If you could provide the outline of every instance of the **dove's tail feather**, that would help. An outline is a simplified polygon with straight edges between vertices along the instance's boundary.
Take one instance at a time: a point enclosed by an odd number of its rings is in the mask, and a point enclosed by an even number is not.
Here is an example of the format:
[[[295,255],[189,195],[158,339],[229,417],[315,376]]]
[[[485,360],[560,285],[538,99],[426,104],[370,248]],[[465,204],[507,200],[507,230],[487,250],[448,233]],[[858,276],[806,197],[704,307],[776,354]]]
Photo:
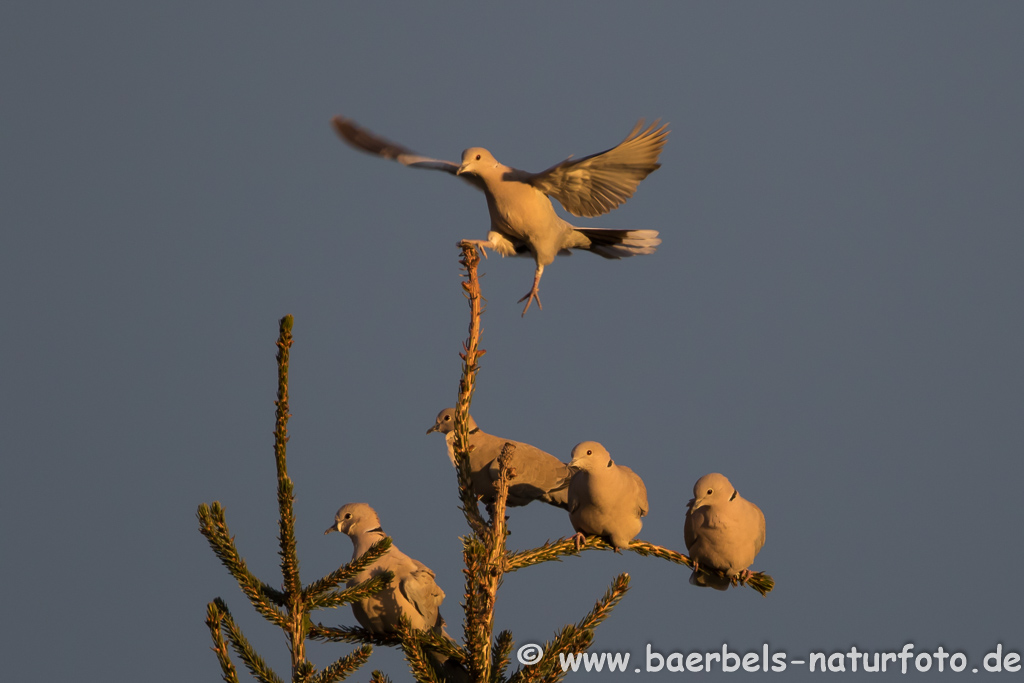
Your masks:
[[[588,244],[579,246],[608,259],[617,259],[636,255],[653,253],[661,242],[656,230],[631,230],[588,228],[575,228],[587,239]]]
[[[428,650],[427,654],[439,679],[445,683],[470,683],[471,679],[468,671],[461,663],[456,660],[436,651]]]
[[[704,573],[693,572],[688,580],[690,584],[696,586],[713,588],[720,591],[725,591],[730,587],[731,583],[729,579]]]
[[[445,683],[470,683],[471,679],[467,670],[461,663],[438,652],[434,651],[428,651],[428,656],[439,679]]]
[[[470,683],[471,679],[468,671],[462,663],[438,651],[427,649],[426,653],[439,680],[445,683]],[[451,642],[452,646],[458,647],[454,641],[441,624],[439,635]],[[444,618],[439,618],[442,623]]]

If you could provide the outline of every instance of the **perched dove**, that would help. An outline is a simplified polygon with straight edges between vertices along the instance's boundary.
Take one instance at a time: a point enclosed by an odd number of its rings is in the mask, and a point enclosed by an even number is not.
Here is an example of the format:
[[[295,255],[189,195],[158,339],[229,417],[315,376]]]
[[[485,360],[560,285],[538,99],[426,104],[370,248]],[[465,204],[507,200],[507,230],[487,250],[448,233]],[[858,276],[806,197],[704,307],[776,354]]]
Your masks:
[[[399,630],[399,617],[402,613],[409,618],[414,629],[422,630],[431,629],[441,634],[443,622],[439,609],[445,595],[435,581],[435,574],[420,562],[409,557],[392,545],[388,552],[369,567],[347,582],[348,587],[390,570],[395,575],[390,586],[376,595],[352,604],[354,615],[361,626],[377,634],[390,634]],[[385,537],[377,513],[366,503],[349,503],[340,508],[335,517],[335,523],[326,530],[325,534],[335,531],[347,534],[353,542],[353,560],[364,554],[372,545]]]
[[[436,574],[422,563],[409,557],[393,545],[382,557],[347,582],[347,588],[387,571],[394,573],[391,583],[380,592],[352,604],[353,615],[362,627],[378,635],[396,634],[400,627],[400,614],[410,619],[412,629],[423,630],[429,629],[449,639],[439,609],[445,595],[434,579]],[[353,560],[359,558],[375,543],[385,538],[377,513],[367,503],[348,503],[336,512],[335,521],[324,533],[336,531],[347,534],[353,543]],[[468,681],[468,673],[456,662],[437,652],[429,652],[442,676],[449,681]]]
[[[694,485],[694,498],[689,501],[684,526],[684,539],[689,553],[696,566],[703,566],[723,571],[730,579],[723,579],[694,571],[690,579],[691,584],[725,590],[733,580],[745,581],[750,575],[749,567],[765,542],[765,518],[758,506],[743,498],[723,474],[711,473],[700,478]]]
[[[464,150],[461,164],[420,156],[408,149],[379,137],[349,120],[338,116],[333,119],[333,125],[344,140],[362,151],[397,161],[407,166],[445,171],[463,178],[485,193],[491,222],[487,240],[471,240],[482,249],[489,246],[503,256],[532,254],[536,264],[533,287],[520,301],[526,300],[523,316],[534,299],[540,308],[539,282],[544,269],[559,254],[569,254],[569,249],[585,249],[610,259],[653,253],[661,241],[656,230],[624,230],[575,227],[557,216],[549,197],[556,199],[574,216],[595,217],[616,208],[631,197],[642,179],[661,166],[656,161],[667,140],[667,124],[658,127],[658,121],[645,129],[641,119],[621,144],[608,150],[576,160],[570,158],[536,174],[501,165],[487,149],[475,147]]]
[[[563,482],[569,474],[567,466],[555,457],[531,445],[494,436],[482,431],[470,415],[468,422],[470,451],[469,460],[474,491],[487,504],[492,503],[496,492],[495,482],[499,479],[498,459],[506,442],[516,446],[510,462],[515,475],[509,487],[507,506],[524,506],[535,499],[562,508],[568,508],[568,494]],[[438,432],[445,435],[450,460],[455,466],[454,441],[454,428],[455,408],[448,408],[438,413],[434,425],[427,430],[427,434]]]
[[[641,478],[628,467],[613,462],[608,451],[599,443],[587,440],[574,447],[569,468],[572,473],[568,485],[569,516],[576,533],[574,539],[578,550],[585,539],[584,535],[599,535],[615,547],[616,552],[628,546],[642,528],[642,519],[649,510],[646,488]]]

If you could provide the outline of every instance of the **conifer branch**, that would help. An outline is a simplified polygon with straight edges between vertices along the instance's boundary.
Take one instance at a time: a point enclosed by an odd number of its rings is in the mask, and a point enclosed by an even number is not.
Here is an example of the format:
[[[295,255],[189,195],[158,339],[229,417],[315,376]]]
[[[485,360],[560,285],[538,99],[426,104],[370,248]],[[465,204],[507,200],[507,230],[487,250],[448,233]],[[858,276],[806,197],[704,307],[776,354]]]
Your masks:
[[[628,573],[622,573],[615,578],[612,584],[601,599],[597,601],[594,608],[577,624],[578,628],[592,631],[609,616],[612,610],[629,589],[630,578]]]
[[[220,613],[221,626],[224,632],[236,653],[246,666],[253,676],[263,683],[282,683],[280,678],[264,661],[254,650],[244,635],[234,622],[226,605],[221,599],[217,598],[213,601]]]
[[[477,536],[463,536],[463,557],[466,568],[464,572],[465,576],[464,615],[463,627],[466,650],[470,655],[470,668],[473,669],[473,661],[479,662],[479,653],[485,650],[487,646],[484,641],[489,641],[490,635],[480,626],[486,618],[483,582],[482,578],[487,572],[487,549]],[[483,680],[474,675],[474,680]]]
[[[384,674],[378,670],[374,670],[371,675],[370,683],[392,683],[389,677]]]
[[[307,660],[302,660],[294,667],[292,681],[294,683],[310,683],[315,671],[313,664]]]
[[[325,642],[369,643],[382,646],[401,646],[401,637],[397,634],[377,634],[357,626],[327,626],[317,623],[310,627],[307,637],[311,640]],[[449,638],[432,630],[417,631],[417,637],[427,650],[434,651],[459,662],[465,662],[468,654]]]
[[[421,642],[417,632],[412,628],[410,620],[403,614],[400,618],[399,636],[401,647],[414,678],[421,683],[441,683]]]
[[[453,443],[462,509],[470,527],[481,540],[486,535],[486,525],[479,511],[476,494],[473,489],[469,461],[469,446],[468,423],[470,405],[475,388],[476,374],[479,368],[478,359],[486,352],[478,347],[481,330],[482,299],[478,274],[479,255],[476,246],[465,241],[460,243],[462,254],[460,261],[466,280],[461,284],[470,305],[471,315],[469,327],[469,336],[460,355],[463,363],[455,412]]]
[[[606,618],[629,589],[629,575],[624,573],[617,576],[608,590],[597,602],[594,608],[576,624],[566,626],[557,633],[554,639],[544,644],[542,658],[536,664],[517,670],[508,683],[531,683],[537,681],[558,681],[565,675],[560,666],[559,653],[572,654],[585,652],[592,642],[594,629]]]
[[[218,606],[219,599],[208,604],[208,610],[206,622],[209,628],[214,645],[212,649],[217,656],[222,670],[222,677],[225,683],[238,683],[237,671],[230,657],[226,643],[222,637],[221,630],[223,615]]]
[[[390,548],[391,539],[384,539],[358,560],[349,563],[303,590],[301,586],[295,537],[294,486],[287,472],[288,370],[293,318],[286,316],[280,320],[280,332],[277,344],[278,388],[276,405],[275,456],[278,482],[277,493],[280,514],[279,527],[280,556],[284,590],[277,590],[262,582],[252,574],[239,554],[225,522],[225,512],[219,503],[201,504],[197,511],[200,532],[206,537],[213,551],[233,576],[258,613],[285,631],[291,657],[291,678],[292,683],[330,682],[341,680],[364,663],[373,650],[367,644],[339,659],[319,674],[305,656],[305,639],[314,628],[308,616],[310,610],[349,603],[379,592],[393,576],[389,573],[361,582],[350,589],[332,591],[336,586],[361,572]],[[266,683],[281,683],[281,679],[253,649],[233,620],[225,604],[218,598],[208,606],[207,622],[225,681],[237,683],[237,672],[229,657],[224,635],[254,677]]]
[[[362,646],[336,661],[311,678],[311,683],[333,683],[348,677],[368,660],[373,650],[372,646],[364,643]]]
[[[560,652],[566,655],[587,652],[592,644],[594,635],[593,631],[582,630],[573,625],[567,625],[558,632],[550,645],[545,646],[545,654],[550,649],[554,653],[551,662],[543,660],[527,669],[518,670],[509,681],[517,681],[516,676],[522,673],[522,678],[518,679],[518,683],[555,683],[563,679],[567,672],[561,670]]]
[[[279,508],[279,541],[284,593],[287,597],[289,617],[286,631],[291,658],[293,679],[298,679],[301,671],[311,672],[311,668],[305,666],[305,637],[308,624],[307,609],[304,603],[296,545],[294,507],[294,485],[287,472],[287,454],[289,407],[288,378],[293,322],[292,316],[288,315],[280,319],[277,346],[278,385],[276,405],[276,420],[274,434],[275,444],[274,448],[278,483],[277,493]]]
[[[397,633],[387,634],[377,634],[361,627],[345,626],[328,627],[318,623],[309,628],[308,639],[323,642],[367,643],[381,646],[402,647],[402,635]],[[448,638],[431,630],[415,632],[416,637],[426,651],[433,652],[461,663],[465,662],[467,655],[455,642]]]
[[[560,559],[564,556],[577,554],[573,540],[562,538],[531,550],[508,553],[506,571],[512,572],[522,568],[543,562]],[[640,540],[634,540],[627,549],[643,556],[653,556],[686,566],[693,570],[693,561],[685,555],[661,546]],[[771,576],[762,572],[755,572],[744,582],[752,588],[764,596],[774,588],[774,581]],[[587,536],[580,550],[615,550],[612,546],[597,536]],[[700,567],[698,571],[717,578],[725,578],[723,573],[710,568]]]
[[[287,443],[289,439],[287,431],[287,423],[290,416],[289,409],[288,378],[293,321],[292,316],[288,315],[279,320],[279,338],[277,342],[278,387],[276,404],[276,421],[274,433],[275,443],[275,455],[278,483],[278,502],[280,511],[279,534],[281,565],[285,592],[293,596],[299,596],[302,590],[300,581],[294,529],[295,520],[293,506],[294,497],[293,484],[287,472]]]
[[[491,647],[494,624],[494,610],[497,592],[503,578],[506,552],[505,543],[508,535],[505,515],[509,485],[513,475],[510,465],[516,445],[506,442],[498,459],[499,471],[492,514],[483,548],[484,552],[479,570],[470,574],[473,586],[467,586],[467,628],[472,634],[469,665],[473,679],[480,681],[489,681],[491,677],[492,654]]]
[[[643,556],[653,556],[686,566],[693,569],[693,562],[690,558],[675,551],[647,542],[636,540],[631,543],[629,549]],[[762,572],[753,572],[743,583],[748,585],[763,596],[767,596],[767,593],[773,590],[775,582],[771,576]],[[701,566],[697,571],[717,578],[728,579],[723,572]]]
[[[400,646],[400,638],[395,634],[379,635],[361,627],[345,626],[325,626],[320,623],[313,624],[307,634],[307,638],[314,641],[327,642],[366,643],[383,646]]]
[[[490,683],[500,683],[505,680],[505,674],[510,661],[511,651],[514,644],[512,633],[507,630],[502,630],[495,639],[492,651],[491,676]]]
[[[419,639],[427,650],[442,654],[449,659],[453,659],[460,663],[465,663],[468,658],[467,652],[463,649],[449,636],[445,633],[438,633],[433,630],[425,630],[418,632]]]
[[[330,574],[309,584],[303,591],[303,596],[309,599],[326,592],[349,580],[363,571],[385,554],[391,548],[392,542],[391,537],[386,537],[375,543],[361,556],[343,565]]]
[[[207,539],[214,552],[238,583],[242,591],[262,616],[282,628],[287,628],[287,616],[272,603],[285,604],[284,595],[261,581],[248,570],[245,562],[238,553],[233,540],[229,533],[224,516],[224,510],[217,501],[210,506],[200,504],[196,513],[200,523],[199,530]]]
[[[357,602],[375,595],[388,586],[394,576],[393,572],[387,571],[363,581],[350,588],[334,592],[323,592],[306,599],[306,609],[310,611],[314,610],[336,608],[340,606]]]

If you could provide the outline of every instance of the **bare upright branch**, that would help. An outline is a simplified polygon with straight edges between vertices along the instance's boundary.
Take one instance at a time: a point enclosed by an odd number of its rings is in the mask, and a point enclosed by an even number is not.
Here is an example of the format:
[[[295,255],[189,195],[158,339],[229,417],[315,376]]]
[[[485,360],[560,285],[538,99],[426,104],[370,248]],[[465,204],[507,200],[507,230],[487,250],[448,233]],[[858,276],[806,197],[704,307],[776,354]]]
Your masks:
[[[484,539],[486,532],[486,524],[480,514],[472,484],[469,460],[469,446],[468,423],[470,405],[475,388],[479,357],[486,352],[478,347],[481,331],[482,298],[478,274],[479,255],[476,248],[471,242],[461,242],[462,256],[460,260],[466,280],[462,284],[471,311],[468,338],[460,355],[463,361],[455,418],[453,447],[455,455],[462,509],[471,528],[479,539]]]

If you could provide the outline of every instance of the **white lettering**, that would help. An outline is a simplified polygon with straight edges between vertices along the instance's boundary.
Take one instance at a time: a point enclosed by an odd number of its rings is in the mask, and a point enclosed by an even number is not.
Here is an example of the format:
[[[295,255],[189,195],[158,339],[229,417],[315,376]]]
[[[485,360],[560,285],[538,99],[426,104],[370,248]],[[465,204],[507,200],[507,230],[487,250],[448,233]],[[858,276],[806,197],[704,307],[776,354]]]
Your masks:
[[[664,666],[665,660],[664,656],[659,653],[653,651],[651,645],[647,643],[646,652],[646,670],[649,672],[656,672],[661,670]],[[657,666],[652,666],[652,660],[652,659],[657,658]]]

